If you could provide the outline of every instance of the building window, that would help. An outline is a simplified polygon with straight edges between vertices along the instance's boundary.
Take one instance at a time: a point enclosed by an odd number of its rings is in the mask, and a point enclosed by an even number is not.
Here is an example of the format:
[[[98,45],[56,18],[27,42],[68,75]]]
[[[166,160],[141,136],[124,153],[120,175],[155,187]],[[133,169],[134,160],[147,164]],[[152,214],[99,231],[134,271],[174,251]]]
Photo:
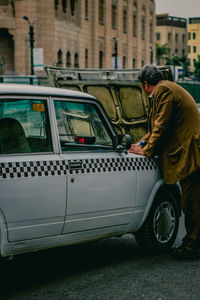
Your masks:
[[[85,0],[85,20],[88,20],[88,0]]]
[[[196,49],[197,50],[195,45],[194,47],[193,45],[193,53],[196,53]]]
[[[112,29],[116,29],[116,4],[112,4]]]
[[[70,4],[71,14],[73,17],[75,13],[75,0],[70,0]]]
[[[79,56],[77,52],[76,52],[74,56],[74,68],[79,68]]]
[[[133,27],[133,36],[136,37],[137,37],[137,15],[135,12],[133,15],[133,25],[132,23]]]
[[[150,33],[149,40],[152,44],[153,40],[153,24],[151,20],[149,26],[149,32],[150,30],[149,35]]]
[[[175,41],[178,42],[178,33],[176,33],[175,36]]]
[[[66,66],[67,68],[71,68],[71,55],[69,51],[68,51],[66,55]]]
[[[85,49],[85,68],[88,68],[88,49]]]
[[[192,59],[188,58],[188,65],[191,66],[191,60]]]
[[[159,41],[161,37],[161,35],[158,31],[158,33],[156,33],[156,40]]]
[[[54,0],[54,8],[56,12],[58,9],[58,0]]]
[[[188,40],[191,40],[191,32],[189,32],[188,35]]]
[[[63,63],[63,55],[61,50],[60,48],[57,54],[57,65],[58,67],[62,67]]]
[[[103,51],[99,51],[99,67],[100,69],[103,68]]]
[[[184,33],[182,36],[182,41],[184,44],[186,39],[184,38],[186,37]]]
[[[196,64],[196,59],[193,59],[193,66],[197,65]]]
[[[66,0],[62,0],[62,9],[65,14],[66,12],[66,4],[67,6]]]
[[[145,64],[144,60],[141,61],[141,66],[143,67]]]
[[[182,49],[182,57],[185,56],[185,49]]]
[[[99,0],[99,24],[104,24],[104,0]]]
[[[127,10],[125,7],[123,10],[123,32],[126,33],[127,33]]]
[[[123,67],[125,70],[126,66],[126,58],[127,57],[123,56]]]
[[[191,51],[191,46],[189,44],[188,49],[188,53],[192,52]]]
[[[168,41],[171,41],[171,32],[168,32]]]
[[[193,37],[194,41],[196,38],[196,34],[197,33],[193,32]]]
[[[145,25],[145,16],[143,16],[142,19],[142,40],[145,40],[145,28],[146,30]]]
[[[132,68],[136,68],[136,59],[134,57],[132,60]]]
[[[176,47],[175,52],[176,56],[178,53],[178,49]]]

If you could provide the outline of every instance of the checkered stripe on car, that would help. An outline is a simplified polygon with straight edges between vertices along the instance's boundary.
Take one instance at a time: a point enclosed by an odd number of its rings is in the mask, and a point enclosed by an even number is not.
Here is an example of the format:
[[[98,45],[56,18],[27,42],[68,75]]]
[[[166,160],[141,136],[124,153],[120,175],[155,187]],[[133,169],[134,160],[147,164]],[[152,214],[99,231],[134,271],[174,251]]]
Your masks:
[[[27,177],[31,177],[50,176],[62,175],[66,174],[67,170],[67,166],[64,161],[54,160],[56,161],[41,161],[15,162],[1,163],[1,173],[3,178],[12,178]]]
[[[72,174],[91,173],[117,172],[130,171],[134,170],[138,171],[147,170],[153,170],[158,169],[158,159],[149,159],[145,157],[130,157],[124,158],[105,158],[72,160],[39,161],[17,162],[8,162],[0,164],[0,173],[3,178],[16,178],[48,176],[52,176],[65,175],[68,173]],[[74,162],[75,164],[76,162],[81,163],[79,167],[72,168],[70,164]]]
[[[158,160],[156,159],[149,159],[145,157],[132,158],[128,157],[126,158],[116,158],[86,159],[82,160],[82,169],[80,170],[75,170],[76,173],[88,173],[107,172],[125,171],[138,170],[149,170],[158,169]],[[70,170],[70,174],[74,172],[74,170]]]

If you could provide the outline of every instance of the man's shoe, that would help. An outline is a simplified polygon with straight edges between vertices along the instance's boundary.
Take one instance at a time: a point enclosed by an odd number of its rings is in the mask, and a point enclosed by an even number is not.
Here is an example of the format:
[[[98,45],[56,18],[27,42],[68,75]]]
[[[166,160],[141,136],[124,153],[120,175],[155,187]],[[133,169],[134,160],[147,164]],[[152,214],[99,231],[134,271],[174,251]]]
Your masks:
[[[180,260],[189,260],[196,259],[200,258],[200,253],[198,251],[190,249],[187,248],[182,245],[183,246],[181,246],[177,248],[172,248],[171,252],[170,253],[173,258]]]

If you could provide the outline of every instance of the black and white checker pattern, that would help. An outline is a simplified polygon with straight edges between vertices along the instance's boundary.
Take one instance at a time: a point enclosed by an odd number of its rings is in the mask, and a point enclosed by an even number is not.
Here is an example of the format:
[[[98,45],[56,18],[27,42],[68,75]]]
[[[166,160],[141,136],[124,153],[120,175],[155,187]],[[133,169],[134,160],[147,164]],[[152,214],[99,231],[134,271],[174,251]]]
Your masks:
[[[53,176],[66,174],[67,168],[67,167],[64,161],[60,161],[56,160],[54,161],[41,161],[15,162],[1,163],[1,173],[3,178],[9,178],[32,177],[49,176]]]
[[[122,158],[105,158],[74,160],[70,160],[40,161],[16,162],[8,162],[0,164],[0,172],[2,178],[20,178],[31,177],[50,176],[54,176],[65,175],[68,173],[72,174],[91,173],[117,172],[133,171],[154,170],[159,169],[158,159],[149,159],[145,157],[124,157]],[[74,169],[70,168],[70,163],[74,163],[72,162],[77,162],[81,163],[79,168]]]

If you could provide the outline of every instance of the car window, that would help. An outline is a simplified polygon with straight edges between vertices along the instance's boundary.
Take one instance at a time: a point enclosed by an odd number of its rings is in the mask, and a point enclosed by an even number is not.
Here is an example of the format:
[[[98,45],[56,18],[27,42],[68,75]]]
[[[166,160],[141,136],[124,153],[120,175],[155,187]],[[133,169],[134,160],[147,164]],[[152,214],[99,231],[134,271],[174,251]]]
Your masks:
[[[24,100],[14,99],[13,100],[7,99],[1,99],[0,104],[0,154],[19,153],[49,152],[53,150],[51,138],[47,107],[46,101],[40,100],[32,100],[28,99]]]
[[[96,106],[92,104],[86,103],[80,103],[60,101],[54,101],[56,114],[57,123],[61,145],[63,151],[71,150],[72,149],[77,150],[94,149],[110,149],[112,146],[112,140],[107,129],[104,124],[104,121]]]

